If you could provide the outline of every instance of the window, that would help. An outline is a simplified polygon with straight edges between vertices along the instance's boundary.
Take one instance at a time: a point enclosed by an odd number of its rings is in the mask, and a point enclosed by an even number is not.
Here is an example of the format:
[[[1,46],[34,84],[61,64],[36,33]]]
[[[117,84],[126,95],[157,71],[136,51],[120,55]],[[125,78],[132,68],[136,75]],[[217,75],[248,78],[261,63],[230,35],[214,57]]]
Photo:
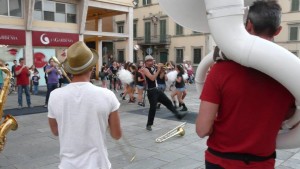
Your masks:
[[[150,43],[151,41],[151,23],[149,22],[145,22],[145,43]]]
[[[118,62],[120,63],[124,63],[124,50],[119,50],[118,53]]]
[[[176,25],[176,35],[183,35],[183,27],[177,24]]]
[[[10,16],[21,17],[22,17],[22,2],[24,1],[20,0],[0,0],[0,15]]]
[[[134,23],[133,28],[133,38],[137,38],[137,23]]]
[[[143,5],[147,5],[151,4],[151,0],[143,0]]]
[[[300,7],[300,3],[299,2],[300,0],[292,0],[291,9],[291,11],[299,11]]]
[[[166,20],[160,20],[160,43],[165,43],[167,40],[167,29]]]
[[[194,48],[193,51],[193,63],[195,64],[199,64],[201,61],[201,48]]]
[[[34,6],[34,19],[39,20],[53,21],[57,22],[70,23],[75,23],[77,22],[76,13],[76,5],[74,4],[70,4],[58,2],[56,2],[48,0],[36,0]]]
[[[292,41],[297,41],[298,40],[299,28],[298,26],[290,26],[289,30],[290,28],[289,33],[290,33],[289,36],[289,40]]]
[[[120,33],[124,33],[124,22],[120,23],[117,23],[117,32]]]
[[[176,49],[176,63],[183,63],[183,49]]]

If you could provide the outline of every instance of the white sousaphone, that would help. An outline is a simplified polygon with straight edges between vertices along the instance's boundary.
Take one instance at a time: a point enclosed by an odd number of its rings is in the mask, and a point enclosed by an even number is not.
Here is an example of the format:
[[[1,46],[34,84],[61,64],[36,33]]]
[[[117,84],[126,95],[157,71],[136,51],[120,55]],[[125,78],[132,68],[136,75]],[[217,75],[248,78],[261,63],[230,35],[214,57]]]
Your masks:
[[[242,65],[256,69],[272,77],[283,85],[293,94],[296,99],[296,105],[299,105],[300,95],[300,90],[298,89],[300,85],[300,59],[282,47],[274,43],[255,36],[250,35],[244,28],[244,21],[245,7],[251,4],[256,0],[227,0],[159,0],[160,5],[163,9],[174,21],[182,26],[189,28],[195,31],[208,33],[210,32],[221,51],[230,59]],[[277,148],[293,148],[300,147],[300,124],[297,127],[285,133],[279,134],[277,138]],[[213,63],[212,52],[201,61],[198,67],[195,80],[197,85],[198,92],[202,91],[203,82],[205,81],[206,74],[208,69]],[[300,111],[298,107],[295,115],[290,119],[284,123],[284,126],[290,127],[293,126],[300,121]]]

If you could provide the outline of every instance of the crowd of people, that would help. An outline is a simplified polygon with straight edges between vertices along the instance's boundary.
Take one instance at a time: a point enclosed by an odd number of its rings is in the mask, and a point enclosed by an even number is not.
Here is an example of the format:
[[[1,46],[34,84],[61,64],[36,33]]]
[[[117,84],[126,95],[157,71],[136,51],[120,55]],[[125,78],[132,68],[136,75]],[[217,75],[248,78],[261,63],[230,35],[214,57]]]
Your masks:
[[[148,87],[145,75],[142,71],[145,69],[146,65],[143,60],[137,63],[128,62],[124,63],[120,63],[114,60],[109,66],[105,62],[100,70],[99,75],[101,82],[101,86],[117,92],[121,91],[120,96],[123,100],[127,100],[126,97],[129,96],[128,103],[136,103],[140,106],[145,106],[144,97],[144,92],[147,92]],[[161,63],[157,64],[153,58],[153,63],[152,67],[153,71],[157,71],[159,74],[156,78],[157,88],[164,93],[168,86],[168,90],[172,91],[171,95],[173,103],[175,107],[184,107],[180,110],[187,111],[187,109],[183,101],[187,93],[185,85],[190,84],[194,82],[194,71],[190,61],[185,61],[181,64],[176,64],[172,61],[165,63]],[[127,70],[132,73],[133,78],[133,82],[129,84],[124,83],[120,80],[118,72],[123,69]],[[167,84],[168,79],[167,74],[173,71],[177,71],[177,77],[174,81]],[[188,78],[186,79],[182,78],[185,73]],[[157,108],[160,108],[160,103],[158,103]],[[161,69],[157,69],[160,65]],[[176,104],[178,100],[178,105]]]
[[[38,95],[39,92],[40,80],[41,79],[39,70],[33,65],[29,67],[25,65],[25,61],[24,58],[19,58],[19,65],[15,59],[13,62],[13,64],[10,69],[9,65],[0,59],[0,67],[5,67],[11,72],[12,76],[10,80],[10,87],[14,88],[10,90],[17,94],[18,94],[18,108],[23,108],[23,92],[25,93],[26,99],[27,107],[31,107],[31,95]],[[69,83],[63,75],[60,70],[54,62],[52,58],[50,58],[48,64],[44,66],[44,70],[45,76],[44,76],[47,87],[47,92],[45,100],[45,104],[44,107],[47,107],[49,96],[52,91],[58,87],[62,87],[62,84],[66,84]],[[1,69],[0,72],[0,90],[2,89],[5,76]]]

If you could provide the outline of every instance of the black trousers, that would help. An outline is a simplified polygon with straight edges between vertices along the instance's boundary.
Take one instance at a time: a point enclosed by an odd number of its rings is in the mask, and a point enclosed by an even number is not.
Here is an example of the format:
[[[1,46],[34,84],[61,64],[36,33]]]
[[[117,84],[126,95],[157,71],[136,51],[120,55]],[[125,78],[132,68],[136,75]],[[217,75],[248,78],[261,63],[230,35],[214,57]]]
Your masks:
[[[207,161],[205,161],[205,163],[206,169],[224,169],[224,168],[218,165],[211,163]]]
[[[173,105],[171,100],[160,90],[156,89],[158,88],[152,88],[154,89],[147,90],[147,94],[150,105],[150,107],[148,115],[148,120],[147,125],[153,125],[154,119],[155,117],[157,104],[158,102],[162,104],[167,107],[170,111],[176,115],[178,115],[178,112]]]

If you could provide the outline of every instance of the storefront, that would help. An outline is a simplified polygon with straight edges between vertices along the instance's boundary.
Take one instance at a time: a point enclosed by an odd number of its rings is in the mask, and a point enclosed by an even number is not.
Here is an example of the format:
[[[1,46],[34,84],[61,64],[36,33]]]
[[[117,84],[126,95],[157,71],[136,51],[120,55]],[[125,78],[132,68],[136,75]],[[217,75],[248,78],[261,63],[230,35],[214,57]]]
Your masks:
[[[34,64],[37,68],[39,72],[40,77],[41,77],[40,81],[40,85],[45,85],[45,80],[44,78],[45,74],[43,68],[48,62],[51,57],[55,56],[61,61],[65,60],[66,55],[65,50],[74,43],[78,41],[79,41],[79,35],[77,34],[66,33],[46,32],[36,31],[32,31],[32,35],[33,57],[33,62]]]
[[[26,37],[25,32],[24,30],[8,29],[0,29],[0,58],[10,65],[9,66],[10,70],[13,64],[13,60],[17,60],[20,58],[24,57],[24,47],[26,44]]]

